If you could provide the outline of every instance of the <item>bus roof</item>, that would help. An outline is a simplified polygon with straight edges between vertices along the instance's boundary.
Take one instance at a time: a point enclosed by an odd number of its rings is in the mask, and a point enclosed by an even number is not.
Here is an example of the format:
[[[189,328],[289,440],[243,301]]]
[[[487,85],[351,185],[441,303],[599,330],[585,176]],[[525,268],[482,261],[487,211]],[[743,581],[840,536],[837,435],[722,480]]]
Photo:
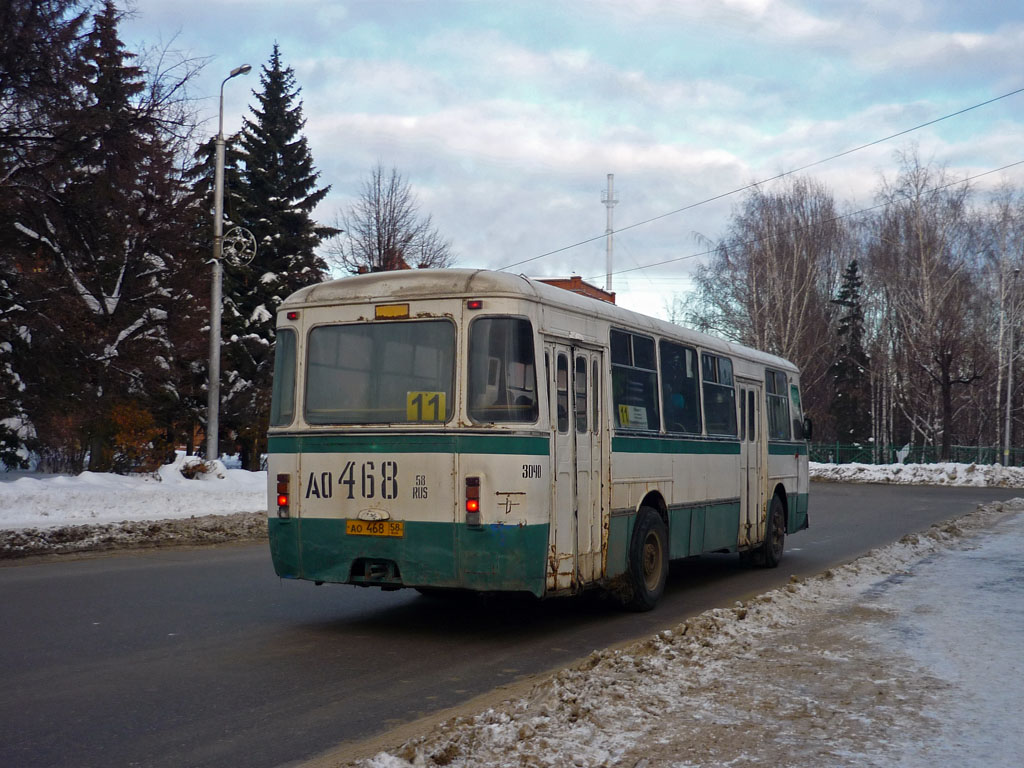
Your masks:
[[[797,372],[796,365],[780,357],[623,308],[607,302],[533,280],[525,276],[489,270],[456,268],[448,269],[399,270],[351,276],[305,287],[289,296],[279,307],[279,311],[301,307],[390,302],[428,298],[477,298],[495,296],[530,300],[570,311],[580,312],[592,317],[597,316],[619,326],[684,340],[703,347],[741,357],[780,369]]]

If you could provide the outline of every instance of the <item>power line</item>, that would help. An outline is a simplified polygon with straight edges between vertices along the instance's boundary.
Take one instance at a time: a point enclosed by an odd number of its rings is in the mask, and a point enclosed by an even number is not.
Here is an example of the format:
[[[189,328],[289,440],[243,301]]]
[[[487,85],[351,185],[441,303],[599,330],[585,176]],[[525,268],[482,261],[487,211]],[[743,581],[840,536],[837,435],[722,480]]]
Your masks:
[[[779,233],[749,240],[739,243],[740,246],[749,246],[772,239],[793,234],[822,225],[847,219],[889,206],[898,201],[884,202],[852,212],[817,221]],[[962,179],[957,180],[926,190],[921,194],[929,194],[962,184],[1024,164],[1024,160],[1021,160]],[[717,249],[713,248],[701,252],[665,260],[642,266],[633,267],[615,272],[615,276],[639,270],[643,270],[713,254]],[[905,200],[910,199],[910,195],[905,195],[900,199]],[[587,280],[594,280],[594,277],[588,277]]]
[[[838,153],[779,174],[694,203],[617,229],[609,234],[616,234],[648,224],[730,196],[834,160],[913,132],[1024,92],[1023,87],[1018,89],[901,131]],[[501,271],[525,264],[593,242],[607,236],[607,234],[599,235],[501,267]]]

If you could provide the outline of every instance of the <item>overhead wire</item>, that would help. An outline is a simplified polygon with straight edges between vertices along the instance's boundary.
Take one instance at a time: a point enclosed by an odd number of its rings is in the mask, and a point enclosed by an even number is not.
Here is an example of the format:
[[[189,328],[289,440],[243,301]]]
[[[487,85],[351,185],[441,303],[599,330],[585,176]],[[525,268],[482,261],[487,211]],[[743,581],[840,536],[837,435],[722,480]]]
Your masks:
[[[738,245],[746,246],[754,245],[768,240],[801,232],[821,225],[839,221],[868,213],[892,205],[894,201],[886,201],[881,203],[854,211],[815,221],[786,231],[744,241]],[[965,178],[956,180],[930,189],[924,190],[922,194],[929,194],[962,184],[1024,164],[1024,159]],[[643,270],[713,254],[717,249],[713,248],[704,251],[636,267],[632,267],[611,273],[614,277],[639,270]],[[596,279],[601,276],[591,276],[588,280]],[[902,199],[910,199],[908,195]]]
[[[677,209],[585,239],[499,268],[499,272],[519,266],[593,242],[600,240],[611,234],[616,234],[643,226],[759,186],[880,144],[999,101],[1024,92],[1023,87],[1001,95],[897,132],[784,172],[705,199]]]

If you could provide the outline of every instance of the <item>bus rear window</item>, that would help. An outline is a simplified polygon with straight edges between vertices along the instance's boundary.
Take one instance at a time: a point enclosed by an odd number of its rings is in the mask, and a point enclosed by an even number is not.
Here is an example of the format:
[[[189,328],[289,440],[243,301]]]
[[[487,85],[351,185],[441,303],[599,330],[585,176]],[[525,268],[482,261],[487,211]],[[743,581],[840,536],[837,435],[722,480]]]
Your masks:
[[[481,317],[474,321],[470,328],[468,377],[469,417],[479,423],[508,422],[534,423],[538,418],[538,406],[533,331],[528,319],[511,317]]]
[[[305,394],[305,419],[309,424],[370,424],[424,422],[447,422],[452,417],[455,343],[454,325],[446,320],[418,321],[319,326],[310,332]]]

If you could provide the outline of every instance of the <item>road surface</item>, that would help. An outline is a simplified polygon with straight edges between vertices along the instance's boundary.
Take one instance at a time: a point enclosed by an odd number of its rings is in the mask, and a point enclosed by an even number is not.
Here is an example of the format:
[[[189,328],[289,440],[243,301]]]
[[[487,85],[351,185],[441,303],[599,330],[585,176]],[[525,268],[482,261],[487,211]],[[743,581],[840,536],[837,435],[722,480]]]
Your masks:
[[[735,556],[706,556],[674,564],[664,597],[655,612],[628,614],[599,599],[536,601],[436,600],[409,591],[391,592],[277,580],[264,545],[176,549],[21,563],[0,567],[0,670],[0,766],[279,766],[318,754],[341,742],[366,738],[430,712],[452,706],[506,683],[563,666],[595,650],[674,626],[690,615],[780,586],[791,574],[811,575],[937,522],[971,511],[977,503],[1020,496],[1012,489],[912,487],[812,484],[811,529],[790,537],[781,568],[771,571],[747,570]]]

